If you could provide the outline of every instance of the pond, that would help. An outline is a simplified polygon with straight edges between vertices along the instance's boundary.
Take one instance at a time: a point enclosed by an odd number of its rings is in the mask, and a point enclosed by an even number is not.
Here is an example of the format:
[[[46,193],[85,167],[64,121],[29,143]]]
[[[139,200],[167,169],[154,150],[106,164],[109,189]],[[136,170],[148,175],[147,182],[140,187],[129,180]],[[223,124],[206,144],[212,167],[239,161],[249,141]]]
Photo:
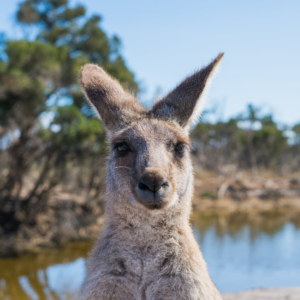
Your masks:
[[[300,286],[300,211],[278,210],[270,212],[254,212],[249,213],[237,212],[195,212],[192,217],[192,224],[195,235],[207,262],[209,271],[213,280],[219,289],[223,292],[265,287],[279,287]],[[85,274],[85,261],[87,254],[91,247],[91,243],[73,243],[61,249],[46,249],[40,254],[24,256],[18,258],[0,259],[0,300],[59,300],[76,299],[76,294]]]

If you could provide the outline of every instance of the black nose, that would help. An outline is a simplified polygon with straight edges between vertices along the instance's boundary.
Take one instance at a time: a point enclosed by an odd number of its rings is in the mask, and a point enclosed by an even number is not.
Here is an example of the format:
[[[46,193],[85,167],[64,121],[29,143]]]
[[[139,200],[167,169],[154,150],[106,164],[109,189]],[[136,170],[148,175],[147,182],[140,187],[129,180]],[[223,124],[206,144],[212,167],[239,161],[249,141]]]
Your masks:
[[[140,179],[138,186],[139,188],[140,189],[145,191],[148,190],[154,193],[156,192],[163,187],[167,187],[169,185],[167,180],[163,175],[159,174],[152,173],[146,172],[148,173],[144,173]]]
[[[160,169],[148,168],[142,175],[137,185],[136,196],[136,200],[147,207],[149,209],[162,209],[165,205],[171,190],[171,186],[168,180],[163,174]]]

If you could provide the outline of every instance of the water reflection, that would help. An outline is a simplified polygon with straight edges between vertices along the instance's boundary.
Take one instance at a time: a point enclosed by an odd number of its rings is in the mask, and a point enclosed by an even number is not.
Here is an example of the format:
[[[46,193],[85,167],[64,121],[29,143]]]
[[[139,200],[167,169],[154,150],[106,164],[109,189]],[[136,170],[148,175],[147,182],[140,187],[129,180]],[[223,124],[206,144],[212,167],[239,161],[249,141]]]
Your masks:
[[[192,221],[194,232],[203,252],[212,278],[221,291],[237,291],[252,288],[275,286],[300,286],[300,211],[285,211],[281,210],[267,213],[254,212],[250,213],[237,212],[233,213],[198,212],[193,215]],[[40,254],[0,260],[0,300],[7,300],[61,300],[76,299],[78,289],[84,277],[85,267],[85,258],[91,247],[91,243],[75,243],[61,249],[45,250]]]
[[[250,214],[241,213],[223,214],[198,214],[194,216],[193,229],[208,265],[211,277],[221,291],[238,291],[248,289],[266,287],[277,287],[300,286],[300,212],[278,211],[270,213],[260,213],[254,212]]]
[[[76,299],[76,295],[79,287],[84,278],[85,268],[85,258],[91,247],[91,243],[72,243],[66,247],[59,249],[46,249],[41,253],[34,255],[30,255],[17,258],[0,259],[0,299],[11,300],[61,300]]]

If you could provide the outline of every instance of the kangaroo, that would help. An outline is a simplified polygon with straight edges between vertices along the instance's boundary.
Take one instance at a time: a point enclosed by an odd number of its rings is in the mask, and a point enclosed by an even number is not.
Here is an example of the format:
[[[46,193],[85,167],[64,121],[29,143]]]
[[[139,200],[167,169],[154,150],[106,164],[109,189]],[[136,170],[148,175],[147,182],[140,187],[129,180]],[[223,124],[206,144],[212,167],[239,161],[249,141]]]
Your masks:
[[[107,184],[105,200],[106,208],[105,226],[99,240],[94,247],[87,261],[87,274],[80,293],[81,300],[215,300],[222,299],[219,292],[210,278],[205,261],[193,234],[189,221],[193,191],[193,170],[189,150],[190,145],[189,129],[201,114],[204,93],[223,56],[222,52],[212,63],[186,79],[165,97],[155,103],[151,109],[144,108],[133,95],[123,89],[120,84],[97,65],[89,64],[82,68],[80,79],[86,97],[104,123],[110,147],[107,170]]]

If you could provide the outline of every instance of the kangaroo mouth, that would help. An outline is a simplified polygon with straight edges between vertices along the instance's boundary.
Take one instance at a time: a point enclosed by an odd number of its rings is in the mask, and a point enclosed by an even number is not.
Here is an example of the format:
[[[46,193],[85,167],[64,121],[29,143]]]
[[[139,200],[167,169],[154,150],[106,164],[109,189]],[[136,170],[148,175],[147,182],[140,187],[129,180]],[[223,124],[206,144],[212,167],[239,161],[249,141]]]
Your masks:
[[[159,210],[163,208],[164,206],[164,204],[160,204],[157,203],[153,204],[148,204],[144,206],[150,210]]]

